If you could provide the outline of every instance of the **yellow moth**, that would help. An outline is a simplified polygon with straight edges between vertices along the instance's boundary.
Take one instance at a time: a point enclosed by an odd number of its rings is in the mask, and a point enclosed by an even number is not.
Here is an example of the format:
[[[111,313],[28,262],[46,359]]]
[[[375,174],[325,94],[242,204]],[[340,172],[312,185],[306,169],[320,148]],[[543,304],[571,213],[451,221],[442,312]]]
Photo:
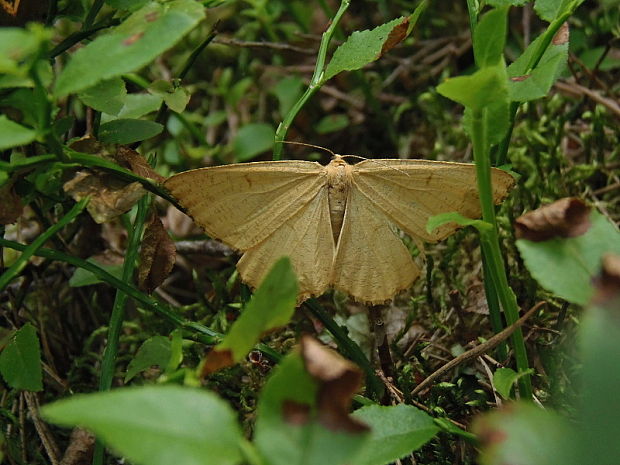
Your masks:
[[[409,287],[421,272],[397,231],[402,230],[417,242],[437,242],[457,229],[457,224],[445,224],[429,234],[425,228],[429,217],[446,212],[456,212],[471,218],[479,217],[480,211],[474,164],[394,159],[366,160],[353,165],[346,162],[342,156],[335,155],[327,166],[307,161],[280,161],[234,164],[188,171],[170,177],[163,184],[209,235],[244,253],[237,266],[243,281],[254,287],[258,286],[276,260],[283,256],[289,256],[299,281],[299,301],[323,294],[330,286],[345,292],[358,301],[373,304],[385,302],[398,292]],[[492,177],[495,203],[503,199],[514,182],[508,173],[493,168]]]

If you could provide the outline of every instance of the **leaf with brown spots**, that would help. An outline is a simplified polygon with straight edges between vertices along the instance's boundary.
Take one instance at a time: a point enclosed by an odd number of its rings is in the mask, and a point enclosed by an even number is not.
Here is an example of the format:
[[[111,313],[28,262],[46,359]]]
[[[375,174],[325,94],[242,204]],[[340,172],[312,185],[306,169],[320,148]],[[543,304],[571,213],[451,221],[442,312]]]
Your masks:
[[[592,304],[603,306],[616,303],[620,300],[620,255],[610,253],[603,256],[601,272],[599,276],[595,278],[594,286],[595,288],[595,294],[592,300]]]
[[[140,251],[140,263],[138,271],[138,281],[140,290],[150,294],[166,279],[175,263],[176,254],[176,250],[173,242],[164,228],[162,223],[158,216],[153,215],[145,230]]]
[[[543,241],[558,237],[563,238],[577,237],[586,233],[590,227],[590,208],[582,200],[575,198],[564,198],[521,216],[515,222],[516,235],[518,239],[524,239],[536,242]]]

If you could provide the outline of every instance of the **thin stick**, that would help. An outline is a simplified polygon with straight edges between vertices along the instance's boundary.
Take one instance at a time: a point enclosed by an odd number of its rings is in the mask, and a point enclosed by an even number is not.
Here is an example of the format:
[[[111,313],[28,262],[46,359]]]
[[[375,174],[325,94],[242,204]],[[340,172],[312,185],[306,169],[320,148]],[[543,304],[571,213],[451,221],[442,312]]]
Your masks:
[[[538,303],[529,310],[520,318],[514,323],[495,335],[485,342],[460,355],[442,366],[416,386],[412,392],[414,396],[427,387],[437,379],[455,367],[479,356],[491,350],[511,336],[514,331],[518,328],[533,314],[547,303],[543,301]]]

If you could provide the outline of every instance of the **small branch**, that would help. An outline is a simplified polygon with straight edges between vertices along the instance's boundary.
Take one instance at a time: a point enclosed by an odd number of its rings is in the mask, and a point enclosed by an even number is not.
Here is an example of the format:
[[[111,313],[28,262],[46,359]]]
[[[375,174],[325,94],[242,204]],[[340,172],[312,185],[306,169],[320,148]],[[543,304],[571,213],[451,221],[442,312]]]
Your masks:
[[[514,331],[524,324],[527,319],[543,306],[547,302],[539,302],[525,313],[525,314],[514,323],[506,328],[500,333],[496,334],[485,342],[458,356],[441,367],[425,379],[412,391],[412,395],[416,395],[436,380],[455,367],[484,354],[496,347],[511,336]]]
[[[212,41],[215,43],[225,45],[249,48],[262,48],[285,51],[289,51],[302,54],[311,55],[315,54],[317,50],[288,45],[290,44],[260,41],[244,41],[232,38],[219,38]]]

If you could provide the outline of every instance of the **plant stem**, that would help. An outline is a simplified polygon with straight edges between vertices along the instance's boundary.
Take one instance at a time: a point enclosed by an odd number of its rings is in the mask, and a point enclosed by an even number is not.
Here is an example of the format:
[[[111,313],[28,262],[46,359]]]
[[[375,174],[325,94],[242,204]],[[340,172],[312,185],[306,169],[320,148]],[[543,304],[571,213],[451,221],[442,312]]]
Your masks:
[[[375,371],[365,355],[356,343],[350,339],[345,331],[329,316],[318,302],[314,299],[308,299],[304,304],[312,313],[326,328],[332,335],[342,353],[359,366],[365,372],[367,388],[372,398],[376,399],[380,399],[383,391],[383,385],[375,373]]]
[[[29,245],[24,247],[21,255],[0,277],[0,292],[2,292],[9,283],[24,269],[27,264],[29,259],[53,236],[65,226],[74,220],[86,206],[89,199],[85,198],[73,206],[73,208],[56,223],[39,236]]]
[[[97,15],[103,6],[106,0],[95,0],[84,21],[82,29],[89,29],[92,25]]]
[[[472,140],[478,187],[480,198],[483,220],[492,225],[492,229],[487,232],[481,234],[481,244],[491,278],[491,282],[503,309],[508,324],[514,324],[519,318],[519,312],[516,297],[509,286],[499,244],[492,187],[490,158],[486,144],[486,126],[483,116],[483,110],[474,108],[472,122]],[[518,371],[523,372],[528,369],[528,361],[522,331],[518,328],[511,337]],[[532,390],[530,376],[526,374],[519,379],[520,394],[523,399],[532,399]]]
[[[332,37],[341,18],[350,4],[350,0],[342,0],[338,10],[327,30],[323,33],[320,45],[313,75],[310,84],[304,93],[289,111],[278,127],[275,136],[275,141],[273,153],[273,160],[280,160],[283,149],[283,142],[290,127],[297,114],[309,99],[318,89],[323,84],[322,79],[324,72],[327,50]]]
[[[133,286],[114,276],[95,264],[77,257],[66,254],[56,250],[44,248],[40,248],[33,255],[67,263],[86,270],[94,274],[96,277],[110,285],[121,290],[145,308],[162,316],[174,325],[201,335],[201,342],[208,344],[215,344],[224,336],[201,324],[187,320],[183,317],[174,311],[168,306],[146,295]],[[20,251],[25,251],[29,247],[19,243],[12,241],[0,237],[0,246],[7,247]]]
[[[115,370],[120,335],[123,324],[128,294],[119,289],[117,289],[110,319],[107,340],[102,359],[99,387],[99,391],[106,391],[111,388]],[[122,281],[128,283],[132,282],[139,250],[146,217],[151,200],[149,195],[144,195],[138,203],[138,208],[133,228],[130,229],[127,250],[123,266]],[[92,465],[102,465],[104,458],[104,447],[102,442],[98,439],[96,443],[93,458]]]

